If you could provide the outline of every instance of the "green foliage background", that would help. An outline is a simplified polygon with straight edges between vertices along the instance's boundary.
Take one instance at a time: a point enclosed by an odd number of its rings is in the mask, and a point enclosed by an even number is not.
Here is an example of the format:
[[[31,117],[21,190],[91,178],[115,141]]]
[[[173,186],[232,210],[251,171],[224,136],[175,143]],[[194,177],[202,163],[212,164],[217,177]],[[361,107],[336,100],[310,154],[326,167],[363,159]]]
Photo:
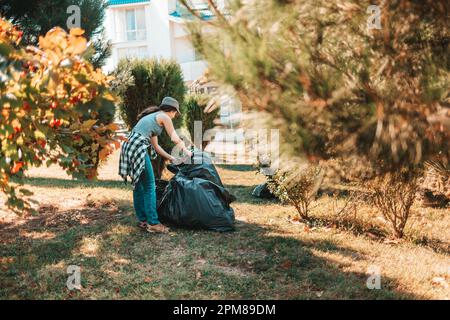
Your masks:
[[[133,128],[137,122],[137,117],[140,112],[149,106],[159,106],[162,100],[166,96],[170,96],[178,100],[182,107],[186,90],[181,69],[178,63],[168,60],[159,59],[141,60],[138,59],[130,60],[125,59],[120,61],[113,75],[118,75],[123,83],[119,86],[117,90],[123,101],[119,104],[119,110],[122,117],[129,129]],[[174,146],[167,134],[164,132],[158,137],[159,143],[166,151],[170,151]],[[159,156],[153,163],[155,176],[159,178],[164,168],[164,160]],[[179,128],[182,123],[182,118],[178,117],[173,120],[175,128]]]
[[[214,128],[214,121],[217,117],[219,113],[220,109],[218,108],[208,113],[204,111],[210,100],[210,96],[203,94],[189,94],[185,99],[183,110],[184,111],[183,118],[183,123],[190,135],[192,142],[195,142],[194,135],[194,121],[202,121],[202,138],[204,135],[205,131]],[[209,141],[202,141],[201,145],[196,145],[197,148],[205,148]]]
[[[285,1],[275,0],[241,1],[231,0],[226,15],[216,11],[213,1],[208,1],[217,18],[206,21],[199,19],[189,25],[195,47],[208,61],[211,80],[233,87],[242,103],[244,108],[264,112],[270,115],[283,140],[282,151],[287,156],[302,156],[316,160],[357,156],[380,172],[395,171],[402,167],[421,167],[427,159],[438,157],[448,162],[450,158],[450,129],[430,120],[432,115],[445,114],[450,120],[450,75],[448,12],[450,12],[450,2],[443,0],[358,1],[296,0]],[[378,5],[381,10],[381,29],[366,28],[370,15],[367,11],[369,5]]]
[[[23,31],[22,45],[37,45],[39,40],[39,36],[45,35],[51,28],[60,27],[67,31],[67,20],[72,13],[67,13],[67,8],[72,5],[76,5],[80,7],[81,17],[81,27],[85,32],[85,36],[92,41],[91,53],[88,60],[96,67],[102,67],[111,54],[111,46],[109,42],[105,40],[103,23],[105,16],[105,12],[107,5],[107,1],[101,0],[43,0],[35,1],[13,0],[0,0],[0,15],[7,18]]]

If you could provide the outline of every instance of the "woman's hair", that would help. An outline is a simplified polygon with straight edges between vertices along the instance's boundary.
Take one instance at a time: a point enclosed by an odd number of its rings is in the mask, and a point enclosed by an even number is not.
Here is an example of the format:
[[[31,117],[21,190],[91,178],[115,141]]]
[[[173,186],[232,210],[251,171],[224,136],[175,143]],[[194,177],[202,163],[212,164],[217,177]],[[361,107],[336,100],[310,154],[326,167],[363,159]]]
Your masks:
[[[163,105],[159,106],[150,106],[145,109],[139,113],[137,117],[137,121],[138,121],[145,116],[149,115],[158,111],[170,112],[171,111],[177,111],[177,109],[171,106],[166,105]]]

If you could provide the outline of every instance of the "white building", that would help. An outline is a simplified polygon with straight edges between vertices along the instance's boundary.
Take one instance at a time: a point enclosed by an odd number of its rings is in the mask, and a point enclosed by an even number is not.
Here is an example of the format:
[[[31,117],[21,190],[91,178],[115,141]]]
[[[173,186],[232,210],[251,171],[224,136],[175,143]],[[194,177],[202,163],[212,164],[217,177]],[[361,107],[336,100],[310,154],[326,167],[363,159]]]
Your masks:
[[[155,57],[176,60],[181,66],[185,81],[189,83],[201,77],[206,68],[206,62],[200,59],[190,41],[184,26],[189,15],[185,8],[176,0],[109,0],[106,13],[105,26],[107,37],[112,41],[112,54],[105,67],[106,72],[113,69],[122,57],[138,58]],[[212,18],[212,14],[207,8],[203,0],[190,0],[194,7],[201,14],[204,19]]]

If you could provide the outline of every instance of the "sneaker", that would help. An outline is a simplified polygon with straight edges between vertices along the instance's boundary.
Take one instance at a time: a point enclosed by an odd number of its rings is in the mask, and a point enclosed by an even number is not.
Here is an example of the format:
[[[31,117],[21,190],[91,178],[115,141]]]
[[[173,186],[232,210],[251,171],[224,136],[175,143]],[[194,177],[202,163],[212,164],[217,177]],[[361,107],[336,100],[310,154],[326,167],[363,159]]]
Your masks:
[[[148,225],[147,227],[147,231],[151,233],[165,233],[169,232],[169,229],[165,226],[161,224],[158,224],[154,225]]]

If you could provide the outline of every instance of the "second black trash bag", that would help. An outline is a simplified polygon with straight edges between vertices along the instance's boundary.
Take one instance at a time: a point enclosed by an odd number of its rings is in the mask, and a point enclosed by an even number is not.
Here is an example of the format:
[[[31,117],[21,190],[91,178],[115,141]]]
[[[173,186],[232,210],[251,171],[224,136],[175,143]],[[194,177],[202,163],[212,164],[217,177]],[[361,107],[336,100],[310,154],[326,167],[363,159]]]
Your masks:
[[[171,165],[167,168],[176,174],[169,182],[161,198],[158,203],[158,214],[161,222],[188,228],[201,229],[223,232],[234,230],[234,212],[229,204],[236,199],[224,187],[216,170],[210,158],[206,153],[195,151],[192,164]]]

